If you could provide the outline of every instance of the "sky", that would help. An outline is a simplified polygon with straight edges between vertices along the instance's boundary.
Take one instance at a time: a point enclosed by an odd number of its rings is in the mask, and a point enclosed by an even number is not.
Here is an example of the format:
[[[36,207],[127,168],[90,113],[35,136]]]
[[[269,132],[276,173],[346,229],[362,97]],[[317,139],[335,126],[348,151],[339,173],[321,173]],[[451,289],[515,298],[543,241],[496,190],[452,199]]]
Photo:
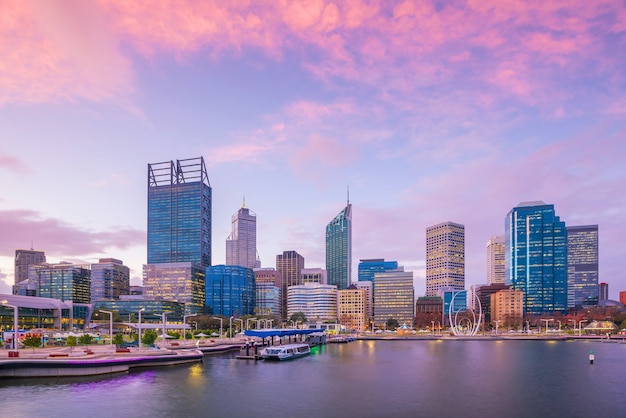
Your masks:
[[[0,293],[10,293],[16,248],[45,250],[48,262],[92,263],[105,256],[120,259],[131,268],[131,284],[139,284],[146,257],[147,164],[204,156],[213,193],[212,264],[225,263],[225,241],[231,230],[231,217],[244,203],[257,215],[257,246],[263,267],[274,267],[276,255],[292,249],[304,256],[307,268],[325,267],[324,226],[345,207],[348,197],[353,207],[353,281],[359,259],[380,258],[396,261],[414,274],[417,297],[425,293],[425,228],[448,220],[465,225],[467,286],[486,282],[486,243],[492,235],[504,234],[504,216],[520,202],[541,200],[555,206],[557,215],[569,225],[599,224],[600,280],[608,283],[611,300],[626,288],[624,253],[626,194],[626,1],[529,1],[524,0],[412,1],[241,0],[113,1],[51,0],[45,1],[0,1]]]

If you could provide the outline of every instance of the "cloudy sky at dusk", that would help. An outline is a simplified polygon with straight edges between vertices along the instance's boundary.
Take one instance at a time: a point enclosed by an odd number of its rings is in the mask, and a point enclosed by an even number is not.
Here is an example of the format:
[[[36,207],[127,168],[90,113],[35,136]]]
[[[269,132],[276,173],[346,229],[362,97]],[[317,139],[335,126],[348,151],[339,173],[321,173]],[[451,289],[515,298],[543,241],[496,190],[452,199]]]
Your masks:
[[[417,297],[425,292],[425,228],[449,220],[466,226],[466,284],[485,283],[487,239],[503,232],[506,213],[519,202],[539,200],[554,204],[558,215],[569,225],[599,224],[600,237],[600,280],[608,282],[612,300],[626,287],[624,239],[626,232],[626,6],[623,0],[603,1],[349,1],[120,1],[49,0],[44,2],[0,0],[0,184],[0,293],[11,292],[15,248],[43,249],[49,261],[95,262],[102,257],[118,258],[131,268],[132,284],[140,284],[142,264],[146,262],[147,163],[204,156],[213,192],[213,264],[224,264],[225,240],[230,232],[230,218],[243,203],[258,215],[258,251],[264,267],[274,267],[276,254],[294,249],[304,256],[306,267],[324,267],[324,226],[345,206],[348,186],[353,210],[354,281],[359,258],[393,259],[414,272]]]

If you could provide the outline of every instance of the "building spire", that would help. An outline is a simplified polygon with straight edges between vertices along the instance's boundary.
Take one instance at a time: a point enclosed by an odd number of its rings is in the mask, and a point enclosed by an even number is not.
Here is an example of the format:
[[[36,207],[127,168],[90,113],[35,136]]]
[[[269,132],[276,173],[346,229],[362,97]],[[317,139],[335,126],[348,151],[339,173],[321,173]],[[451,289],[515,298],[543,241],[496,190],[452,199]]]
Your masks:
[[[349,186],[347,186],[347,205],[348,205],[350,204],[349,199]]]
[[[245,208],[246,207],[245,200],[245,196],[244,194],[243,199],[242,208]]]

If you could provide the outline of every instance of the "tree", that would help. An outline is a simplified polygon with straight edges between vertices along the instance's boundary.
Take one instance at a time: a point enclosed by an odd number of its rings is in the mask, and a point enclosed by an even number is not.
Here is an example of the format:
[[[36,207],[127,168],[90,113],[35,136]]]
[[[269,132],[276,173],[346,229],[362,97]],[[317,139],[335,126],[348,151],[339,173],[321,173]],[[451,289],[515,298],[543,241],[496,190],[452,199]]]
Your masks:
[[[31,335],[27,335],[22,342],[25,347],[30,347],[33,349],[33,353],[34,353],[34,349],[41,346],[41,339],[39,336]]]
[[[82,345],[86,346],[90,345],[93,341],[93,337],[91,335],[87,334],[82,334],[78,339],[78,343],[80,343]]]
[[[308,322],[307,321],[306,315],[302,312],[296,312],[290,316],[289,320],[296,324],[299,322],[304,323]]]
[[[157,338],[157,332],[151,329],[147,329],[142,335],[142,340],[141,342],[145,345],[149,346],[153,345]]]
[[[68,336],[66,340],[66,346],[70,347],[70,351],[73,351],[73,346],[74,348],[77,344],[77,338],[74,336]]]
[[[392,331],[399,327],[399,325],[398,321],[394,318],[389,318],[386,322],[386,327],[388,330],[392,330]]]
[[[114,335],[113,342],[118,348],[124,344],[124,339],[123,334],[119,333],[118,333]]]

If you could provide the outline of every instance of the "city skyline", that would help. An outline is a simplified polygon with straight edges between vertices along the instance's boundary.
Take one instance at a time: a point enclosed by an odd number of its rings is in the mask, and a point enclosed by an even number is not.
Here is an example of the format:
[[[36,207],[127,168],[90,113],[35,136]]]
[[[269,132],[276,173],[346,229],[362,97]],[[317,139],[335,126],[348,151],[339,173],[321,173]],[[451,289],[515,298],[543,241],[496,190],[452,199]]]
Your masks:
[[[626,55],[626,7],[615,1],[528,4],[524,1],[439,4],[424,2],[352,2],[338,5],[322,1],[257,4],[251,6],[188,1],[148,5],[112,2],[49,1],[44,3],[12,2],[4,6],[0,42],[9,53],[0,65],[0,182],[0,292],[11,293],[15,249],[44,250],[49,262],[95,263],[101,258],[121,259],[131,270],[131,284],[139,284],[147,250],[145,167],[152,162],[203,156],[212,188],[212,265],[223,264],[231,217],[245,195],[247,204],[257,215],[257,246],[262,267],[273,267],[277,255],[294,250],[306,259],[306,268],[325,267],[324,227],[344,206],[346,186],[350,187],[352,210],[352,281],[356,280],[358,259],[393,259],[414,275],[417,296],[425,294],[426,227],[451,220],[466,226],[465,285],[486,283],[485,243],[491,236],[504,234],[505,215],[520,202],[541,200],[553,206],[566,226],[599,225],[599,281],[609,283],[609,298],[617,300],[626,283],[622,267],[626,177]]]

